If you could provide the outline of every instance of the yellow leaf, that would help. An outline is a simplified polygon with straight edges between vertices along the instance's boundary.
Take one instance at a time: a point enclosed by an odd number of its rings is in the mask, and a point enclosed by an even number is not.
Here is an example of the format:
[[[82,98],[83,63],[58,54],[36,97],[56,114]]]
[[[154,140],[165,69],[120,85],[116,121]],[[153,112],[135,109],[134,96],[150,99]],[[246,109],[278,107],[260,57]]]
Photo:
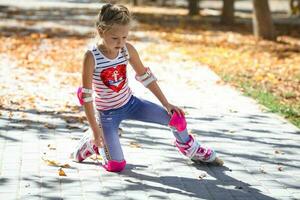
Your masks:
[[[264,77],[260,75],[258,75],[254,77],[255,81],[260,81],[264,79]]]
[[[67,164],[59,165],[63,168],[70,168],[71,166],[70,165],[66,163]]]
[[[45,159],[41,158],[45,161],[45,163],[50,166],[55,166],[59,167],[60,166],[59,163],[53,160]]]
[[[59,172],[59,176],[67,176],[61,167],[60,169],[59,167],[58,174]]]
[[[141,148],[141,145],[135,142],[130,142],[129,146],[135,148]]]
[[[50,166],[54,166],[64,168],[70,168],[71,167],[68,163],[62,164],[61,164],[58,162],[54,160],[46,159],[42,157],[42,159],[46,164]]]

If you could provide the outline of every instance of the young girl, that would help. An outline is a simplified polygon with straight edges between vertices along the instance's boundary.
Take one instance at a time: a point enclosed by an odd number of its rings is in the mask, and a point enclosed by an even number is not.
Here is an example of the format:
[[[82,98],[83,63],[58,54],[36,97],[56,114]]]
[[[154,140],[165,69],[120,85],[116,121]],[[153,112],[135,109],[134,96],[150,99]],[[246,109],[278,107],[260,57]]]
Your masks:
[[[119,139],[118,128],[121,122],[127,119],[160,124],[170,127],[176,139],[175,144],[181,153],[195,161],[223,164],[222,160],[218,159],[215,152],[211,149],[202,146],[188,133],[184,116],[184,112],[178,107],[169,103],[160,88],[154,75],[149,68],[145,68],[139,57],[138,53],[132,44],[126,42],[129,32],[131,17],[127,8],[121,5],[106,4],[101,8],[96,25],[97,30],[101,40],[85,53],[83,64],[82,81],[83,87],[78,90],[79,98],[84,106],[87,119],[91,128],[93,137],[86,134],[79,143],[73,155],[74,161],[81,162],[89,156],[95,153],[100,154],[104,157],[103,167],[108,171],[118,172],[123,170],[126,164]],[[128,63],[131,65],[136,73],[136,79],[152,92],[156,96],[163,106],[160,106],[146,100],[140,99],[134,96],[128,85],[128,80],[126,72]]]

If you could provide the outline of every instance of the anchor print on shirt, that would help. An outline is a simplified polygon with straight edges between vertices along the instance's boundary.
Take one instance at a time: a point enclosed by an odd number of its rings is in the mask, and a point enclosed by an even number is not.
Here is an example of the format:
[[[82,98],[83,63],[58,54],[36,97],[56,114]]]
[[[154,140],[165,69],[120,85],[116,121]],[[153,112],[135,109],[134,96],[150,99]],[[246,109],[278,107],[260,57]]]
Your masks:
[[[123,87],[125,83],[126,79],[126,65],[124,64],[120,64],[122,65],[117,65],[116,67],[112,67],[104,70],[101,72],[100,77],[104,84],[111,89],[116,92],[119,92]]]

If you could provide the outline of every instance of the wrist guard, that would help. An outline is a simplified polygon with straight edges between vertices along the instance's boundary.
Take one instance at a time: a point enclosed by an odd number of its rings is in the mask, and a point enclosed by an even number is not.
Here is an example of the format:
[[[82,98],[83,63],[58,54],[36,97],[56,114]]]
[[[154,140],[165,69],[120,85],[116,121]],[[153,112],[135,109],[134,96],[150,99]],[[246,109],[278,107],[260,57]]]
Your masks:
[[[80,105],[82,105],[87,102],[92,102],[93,100],[92,96],[84,97],[83,98],[83,94],[88,94],[92,95],[92,91],[93,93],[92,89],[82,88],[84,87],[79,87],[77,91],[77,95]]]

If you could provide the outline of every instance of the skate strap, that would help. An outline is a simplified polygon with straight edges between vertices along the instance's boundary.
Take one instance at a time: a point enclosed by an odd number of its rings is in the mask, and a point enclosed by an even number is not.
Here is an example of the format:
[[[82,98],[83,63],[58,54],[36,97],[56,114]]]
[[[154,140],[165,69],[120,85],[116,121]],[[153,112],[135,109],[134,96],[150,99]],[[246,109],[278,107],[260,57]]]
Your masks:
[[[200,145],[197,141],[193,139],[193,142],[191,146],[187,149],[186,150],[186,156],[190,158],[194,157],[194,156],[197,152],[197,151],[200,146]]]
[[[197,151],[200,146],[200,144],[194,139],[192,135],[189,135],[190,138],[188,142],[184,143],[181,143],[176,140],[175,144],[183,154],[190,158],[194,157],[194,156],[197,152]]]

